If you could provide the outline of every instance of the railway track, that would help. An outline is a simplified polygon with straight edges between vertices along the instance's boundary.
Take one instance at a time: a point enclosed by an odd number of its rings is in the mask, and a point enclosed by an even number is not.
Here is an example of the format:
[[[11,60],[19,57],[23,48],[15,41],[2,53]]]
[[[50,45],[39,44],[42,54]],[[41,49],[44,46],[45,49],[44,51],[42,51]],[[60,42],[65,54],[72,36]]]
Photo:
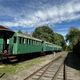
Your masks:
[[[66,76],[64,75],[64,61],[66,56],[63,57],[63,56],[61,56],[55,60],[54,60],[44,66],[24,79],[24,80],[64,80],[65,78],[63,77],[63,75]],[[59,75],[59,74],[63,74],[63,75]],[[61,77],[61,78],[60,77]],[[62,79],[63,78],[63,79]]]
[[[76,80],[80,80],[80,76],[78,74],[75,69],[71,68],[71,67],[66,65],[66,64],[68,57],[66,59],[66,55],[62,55],[58,57],[47,64],[36,71],[30,75],[25,77],[25,78],[20,79],[16,78],[16,79],[14,77],[14,80]],[[0,73],[0,80],[13,80],[10,76],[10,78],[8,77],[7,79],[7,74],[4,73]]]
[[[2,78],[5,74],[6,73],[0,73],[0,78]]]

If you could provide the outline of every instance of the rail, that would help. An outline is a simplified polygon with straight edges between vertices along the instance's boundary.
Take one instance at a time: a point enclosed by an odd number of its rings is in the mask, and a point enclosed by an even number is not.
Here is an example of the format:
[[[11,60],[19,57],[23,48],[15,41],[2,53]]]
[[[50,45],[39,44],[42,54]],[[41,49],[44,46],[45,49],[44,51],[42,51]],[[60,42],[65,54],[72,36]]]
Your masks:
[[[24,79],[25,80],[26,80],[33,76],[38,72],[44,68],[47,67],[44,72],[48,69],[52,62],[53,62],[59,59],[60,58],[62,57],[60,56],[58,57],[45,65],[33,73]]]
[[[0,78],[2,78],[5,74],[6,73],[0,73]]]
[[[65,58],[62,58],[62,56],[60,56],[57,59],[53,60],[44,66],[37,70],[38,70],[27,77],[24,80],[33,80],[34,79],[34,80],[46,80],[45,78],[47,77],[47,78],[49,78],[48,80],[56,80],[56,79],[60,71],[61,71],[62,68],[64,65]],[[63,79],[66,80],[65,77]],[[48,73],[51,73],[51,74],[48,74]],[[45,75],[48,74],[48,76]],[[46,76],[45,78],[43,77]],[[54,72],[52,73],[52,72]],[[55,73],[53,74],[53,73]],[[52,76],[51,75],[52,74]],[[64,75],[65,76],[65,74]],[[53,69],[53,70],[52,69]],[[51,71],[52,70],[52,71]],[[65,71],[65,70],[64,71]],[[65,73],[65,72],[64,72]],[[51,76],[51,77],[50,76]],[[37,78],[36,78],[37,77]],[[43,79],[44,78],[44,79]]]

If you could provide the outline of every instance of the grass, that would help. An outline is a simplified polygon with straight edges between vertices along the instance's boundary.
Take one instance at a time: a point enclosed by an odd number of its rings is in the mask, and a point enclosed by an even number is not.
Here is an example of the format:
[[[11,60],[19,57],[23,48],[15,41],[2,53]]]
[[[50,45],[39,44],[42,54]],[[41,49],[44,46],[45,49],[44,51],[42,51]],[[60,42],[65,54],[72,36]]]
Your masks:
[[[44,58],[42,56],[41,58],[39,57],[31,60],[29,60],[22,62],[14,64],[4,64],[0,66],[4,66],[2,67],[0,67],[0,72],[3,73],[14,74],[26,69],[28,69],[33,66],[33,65],[38,64],[43,61],[44,61]]]

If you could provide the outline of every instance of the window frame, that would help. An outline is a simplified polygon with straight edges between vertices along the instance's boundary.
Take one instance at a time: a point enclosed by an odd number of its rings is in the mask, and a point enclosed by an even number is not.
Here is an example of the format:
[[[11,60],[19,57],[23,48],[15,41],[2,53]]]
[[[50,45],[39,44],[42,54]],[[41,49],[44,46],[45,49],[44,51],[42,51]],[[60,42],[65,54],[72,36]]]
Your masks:
[[[16,43],[17,41],[17,37],[15,35],[13,38],[13,43]]]

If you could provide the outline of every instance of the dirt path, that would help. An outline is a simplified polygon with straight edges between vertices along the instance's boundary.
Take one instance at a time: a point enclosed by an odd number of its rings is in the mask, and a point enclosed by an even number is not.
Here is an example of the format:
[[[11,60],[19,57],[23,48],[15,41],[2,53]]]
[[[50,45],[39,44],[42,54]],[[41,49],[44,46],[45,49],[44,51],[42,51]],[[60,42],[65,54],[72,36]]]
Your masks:
[[[41,63],[37,64],[36,64],[28,69],[26,69],[22,71],[21,71],[18,73],[14,75],[5,75],[2,80],[22,80],[27,76],[31,74],[36,71],[36,70],[40,68],[49,62],[53,59],[54,59],[59,56],[65,53],[66,52],[61,52],[54,55],[55,54],[53,54],[45,56],[42,58],[43,60]]]

